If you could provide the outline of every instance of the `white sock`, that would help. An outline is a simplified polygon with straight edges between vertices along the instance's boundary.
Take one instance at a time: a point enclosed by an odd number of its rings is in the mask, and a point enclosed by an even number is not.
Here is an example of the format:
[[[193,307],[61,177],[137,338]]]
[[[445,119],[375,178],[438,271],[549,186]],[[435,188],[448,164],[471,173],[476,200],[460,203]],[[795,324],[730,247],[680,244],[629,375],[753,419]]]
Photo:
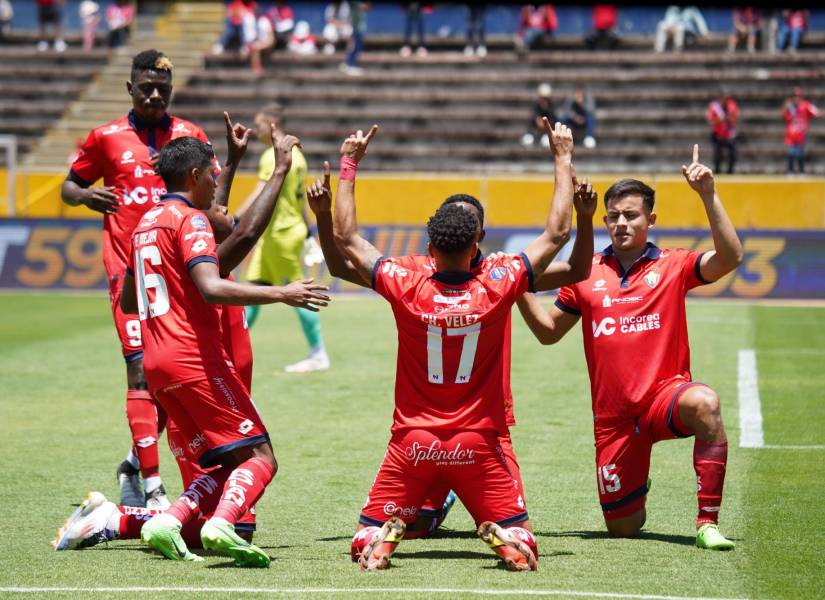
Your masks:
[[[162,485],[162,481],[160,476],[151,476],[144,479],[144,485],[145,493],[149,494]]]

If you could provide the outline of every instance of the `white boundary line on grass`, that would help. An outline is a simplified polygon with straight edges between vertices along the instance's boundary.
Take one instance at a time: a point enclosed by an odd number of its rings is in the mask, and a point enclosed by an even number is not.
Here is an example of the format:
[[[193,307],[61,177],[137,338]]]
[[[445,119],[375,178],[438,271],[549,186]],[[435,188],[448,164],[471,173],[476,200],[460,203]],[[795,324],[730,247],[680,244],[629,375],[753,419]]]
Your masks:
[[[493,590],[450,588],[297,588],[209,587],[157,586],[159,587],[136,586],[132,587],[0,587],[0,593],[88,593],[92,592],[105,593],[166,592],[207,593],[303,594],[314,594],[323,593],[334,594],[373,593],[399,593],[448,594],[452,595],[463,593],[477,595],[504,596],[558,596],[600,598],[607,598],[623,600],[735,600],[724,598],[617,593],[562,590],[531,590],[527,589],[509,590]]]
[[[738,356],[738,389],[740,436],[740,448],[751,448],[785,450],[825,450],[825,445],[776,445],[764,443],[763,421],[758,383],[758,375],[755,350],[751,349],[740,349]]]
[[[738,355],[738,393],[740,436],[740,448],[764,448],[763,422],[758,384],[758,378],[755,349],[740,349]]]

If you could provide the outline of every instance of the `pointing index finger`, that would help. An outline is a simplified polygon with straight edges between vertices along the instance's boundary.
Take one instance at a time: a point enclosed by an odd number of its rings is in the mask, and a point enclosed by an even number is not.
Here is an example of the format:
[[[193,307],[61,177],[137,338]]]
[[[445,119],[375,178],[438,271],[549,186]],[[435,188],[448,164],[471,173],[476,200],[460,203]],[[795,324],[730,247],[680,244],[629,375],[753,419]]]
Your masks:
[[[324,161],[323,165],[324,187],[329,188],[330,184],[330,165],[328,161]]]
[[[693,158],[692,162],[694,163],[698,163],[699,161],[699,146],[698,144],[694,144],[693,149]]]
[[[365,138],[365,142],[370,143],[369,142],[378,130],[378,125],[374,124],[370,129]]]

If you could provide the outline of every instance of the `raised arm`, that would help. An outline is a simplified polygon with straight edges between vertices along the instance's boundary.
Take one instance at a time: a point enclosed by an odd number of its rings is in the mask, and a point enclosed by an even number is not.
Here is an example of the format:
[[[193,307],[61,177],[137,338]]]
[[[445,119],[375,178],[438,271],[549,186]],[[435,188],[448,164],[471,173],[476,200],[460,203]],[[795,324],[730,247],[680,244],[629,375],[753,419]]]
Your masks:
[[[598,202],[598,195],[587,178],[583,179],[580,183],[573,174],[573,182],[575,191],[573,202],[576,210],[577,220],[576,236],[572,252],[567,262],[552,262],[543,273],[534,273],[534,287],[537,291],[552,290],[584,280],[589,276],[592,263],[592,258],[594,250],[593,231],[593,218]]]
[[[573,142],[571,130],[566,126],[558,122],[551,128],[549,121],[543,117],[543,125],[550,138],[555,164],[554,191],[550,210],[544,231],[525,249],[525,253],[530,261],[535,273],[543,273],[554,257],[570,237],[573,202],[572,162]]]
[[[541,344],[546,345],[557,343],[579,320],[579,316],[563,311],[556,306],[552,306],[549,311],[545,310],[536,296],[527,292],[518,300],[517,304],[522,316],[533,334]]]
[[[359,273],[347,259],[335,243],[333,229],[332,206],[332,199],[330,183],[330,167],[328,162],[324,160],[323,171],[323,181],[318,179],[307,189],[307,198],[310,209],[315,214],[319,240],[329,273],[334,276],[364,287],[370,287],[370,280],[364,280]]]
[[[334,239],[363,280],[371,282],[373,269],[381,254],[375,247],[358,234],[355,206],[355,181],[358,164],[365,154],[369,143],[379,128],[374,124],[366,135],[360,130],[346,139],[340,148],[341,160],[341,167],[333,217]]]
[[[279,302],[317,312],[319,307],[326,307],[331,299],[324,293],[328,288],[321,285],[313,284],[312,279],[297,281],[285,286],[263,286],[234,282],[221,277],[217,265],[211,262],[203,261],[190,268],[190,276],[206,302],[213,304],[232,305],[270,304]]]
[[[712,235],[714,246],[714,250],[706,252],[702,257],[700,264],[700,272],[702,279],[708,282],[713,282],[737,268],[742,261],[744,255],[742,246],[734,227],[727,214],[715,189],[715,184],[713,174],[710,168],[699,162],[699,145],[695,144],[693,150],[693,161],[689,166],[682,165],[682,172],[689,185],[700,197],[704,205]]]
[[[217,247],[221,275],[226,276],[237,266],[252,249],[270,222],[283,184],[292,164],[292,151],[294,146],[300,146],[300,140],[293,135],[286,135],[279,142],[275,142],[274,125],[271,130],[276,156],[276,168],[250,207],[240,218],[231,234]]]
[[[227,159],[219,176],[214,198],[215,205],[227,206],[231,187],[237,169],[246,152],[250,135],[252,130],[239,123],[233,124],[228,112],[224,112],[228,152]]]

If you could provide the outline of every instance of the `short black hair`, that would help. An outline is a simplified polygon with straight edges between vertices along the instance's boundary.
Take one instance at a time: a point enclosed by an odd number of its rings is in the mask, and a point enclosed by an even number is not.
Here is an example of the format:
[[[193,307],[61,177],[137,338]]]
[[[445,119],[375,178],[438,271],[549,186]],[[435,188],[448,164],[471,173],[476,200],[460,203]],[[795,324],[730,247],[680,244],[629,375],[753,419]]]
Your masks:
[[[616,181],[606,192],[604,198],[604,204],[606,208],[611,200],[620,198],[631,195],[638,195],[642,197],[643,203],[648,212],[652,212],[655,204],[655,190],[641,181],[634,179],[627,178]]]
[[[133,57],[131,71],[131,78],[133,82],[137,75],[141,72],[149,70],[168,73],[171,79],[173,65],[166,55],[161,52],[154,49],[150,49],[141,52]]]
[[[156,167],[169,192],[184,190],[186,178],[191,170],[195,168],[202,168],[211,163],[214,157],[214,152],[211,145],[201,140],[190,137],[182,137],[171,140],[160,151]]]
[[[285,120],[285,113],[283,105],[274,101],[267,104],[260,109],[259,113],[271,118],[278,126],[283,127]]]
[[[443,201],[442,206],[457,203],[466,203],[475,207],[478,212],[479,223],[482,229],[484,226],[484,208],[480,201],[473,196],[466,194],[461,193],[457,194],[454,194],[448,197]]]
[[[479,227],[479,222],[473,214],[454,204],[447,204],[440,207],[432,217],[428,220],[427,229],[430,241],[435,248],[447,254],[456,254],[469,248],[475,240]]]

